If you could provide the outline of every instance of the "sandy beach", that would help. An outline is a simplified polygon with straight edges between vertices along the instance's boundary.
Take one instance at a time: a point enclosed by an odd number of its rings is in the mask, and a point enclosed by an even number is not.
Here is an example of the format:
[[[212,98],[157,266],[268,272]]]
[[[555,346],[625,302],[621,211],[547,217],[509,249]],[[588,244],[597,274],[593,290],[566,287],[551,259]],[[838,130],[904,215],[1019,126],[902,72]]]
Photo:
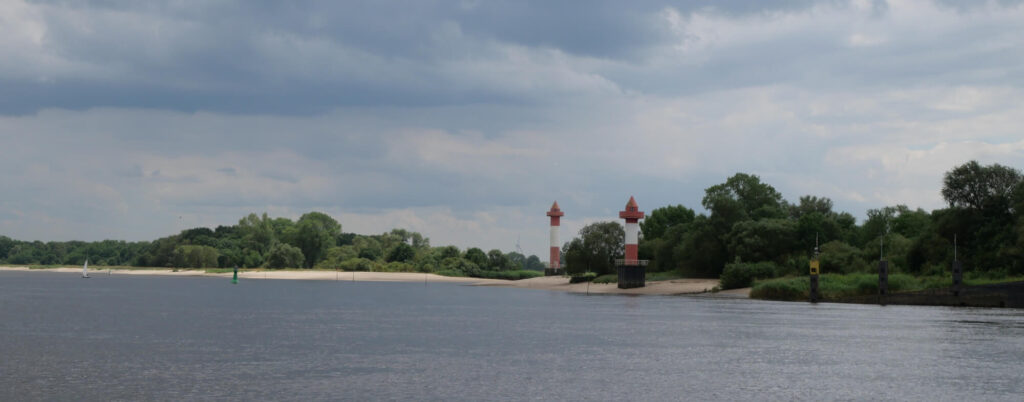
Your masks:
[[[616,284],[570,283],[568,278],[559,276],[540,277],[516,281],[460,277],[452,277],[420,273],[360,272],[343,272],[316,270],[301,271],[291,270],[269,271],[243,271],[239,273],[239,279],[314,280],[328,280],[390,282],[429,282],[460,283],[477,286],[496,286],[537,289],[578,293],[609,294],[663,295],[698,294],[708,292],[719,283],[717,279],[679,279],[647,282],[645,288],[619,289]],[[103,267],[97,267],[89,270],[92,276],[113,275],[203,276],[230,278],[233,273],[208,273],[202,270],[140,269],[107,269]],[[0,267],[0,271],[30,271],[71,273],[76,274],[81,273],[81,267],[69,267],[38,269],[30,269],[26,267]],[[735,296],[745,297],[741,290]]]
[[[388,282],[434,282],[471,283],[502,282],[506,281],[459,277],[451,277],[432,274],[414,273],[362,272],[342,272],[318,270],[298,271],[291,270],[269,271],[239,271],[239,279],[313,280],[334,280]],[[168,276],[202,276],[230,278],[234,273],[208,273],[203,270],[180,270],[176,271],[169,269],[109,269],[102,267],[96,267],[89,270],[91,276],[112,275],[145,275]],[[81,273],[82,267],[70,267],[35,269],[30,269],[26,267],[0,267],[0,271],[28,271],[74,273]]]

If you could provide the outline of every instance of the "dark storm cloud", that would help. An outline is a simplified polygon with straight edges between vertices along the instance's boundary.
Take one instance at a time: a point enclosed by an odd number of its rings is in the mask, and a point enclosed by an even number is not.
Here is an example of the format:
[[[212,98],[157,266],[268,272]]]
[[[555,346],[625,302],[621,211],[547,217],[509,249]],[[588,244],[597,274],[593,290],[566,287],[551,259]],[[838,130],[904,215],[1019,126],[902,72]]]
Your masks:
[[[650,49],[670,41],[672,37],[657,15],[667,7],[740,15],[806,8],[811,1],[739,2],[682,1],[596,2],[456,1],[306,2],[181,2],[165,3],[101,1],[95,2],[41,2],[38,12],[46,32],[38,50],[80,70],[67,70],[41,64],[34,79],[0,72],[0,86],[6,95],[0,101],[0,114],[26,114],[45,108],[89,109],[95,107],[129,107],[252,114],[315,114],[346,106],[420,106],[534,102],[546,98],[541,94],[512,93],[487,83],[458,84],[459,77],[447,71],[446,63],[464,59],[496,59],[486,48],[438,35],[450,26],[472,40],[535,48],[548,48],[574,55],[631,62],[641,60]]]

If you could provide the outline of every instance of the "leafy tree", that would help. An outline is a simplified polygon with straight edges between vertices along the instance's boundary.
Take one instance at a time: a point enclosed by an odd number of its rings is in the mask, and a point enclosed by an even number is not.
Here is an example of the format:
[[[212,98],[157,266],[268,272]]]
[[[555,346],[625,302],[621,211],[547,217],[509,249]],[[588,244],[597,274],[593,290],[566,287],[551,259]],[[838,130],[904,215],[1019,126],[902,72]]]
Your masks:
[[[510,252],[505,255],[508,259],[510,269],[526,269],[526,256],[518,252]]]
[[[474,247],[467,250],[463,258],[474,264],[478,269],[482,267],[486,267],[489,262],[487,255],[479,248]]]
[[[794,221],[787,219],[763,219],[756,221],[745,221],[735,224],[729,235],[728,251],[734,256],[745,262],[752,262],[773,261],[782,263],[790,253],[797,249],[797,225]]]
[[[182,245],[175,248],[173,255],[173,266],[181,268],[209,268],[218,266],[218,262],[219,252],[214,247],[199,245]]]
[[[720,227],[712,218],[700,215],[690,224],[682,238],[680,244],[672,249],[672,257],[682,274],[689,276],[710,278],[719,277],[729,257],[725,243],[721,240]]]
[[[393,247],[387,257],[387,262],[405,262],[409,261],[413,259],[415,255],[415,251],[411,245],[404,243],[400,243]]]
[[[498,271],[507,270],[511,268],[511,263],[508,257],[501,251],[497,249],[493,249],[487,252],[488,262],[488,267],[492,270]]]
[[[453,246],[445,246],[443,247],[438,247],[434,248],[436,254],[440,259],[453,258],[459,258],[461,255],[461,253],[457,247]]]
[[[682,225],[692,222],[695,216],[694,211],[682,205],[674,205],[654,209],[645,219],[640,221],[639,225],[644,236],[645,240],[655,239],[663,237],[667,229],[676,225]]]
[[[16,242],[12,239],[8,237],[4,236],[0,236],[0,261],[5,261],[7,258],[10,250],[15,246]]]
[[[297,244],[305,257],[305,267],[311,268],[323,257],[326,250],[335,244],[335,239],[340,233],[341,229],[341,225],[331,217],[323,213],[317,212],[310,212],[303,215],[299,220],[297,224]]]
[[[268,251],[275,240],[275,233],[274,228],[267,214],[264,212],[261,218],[254,213],[250,213],[249,215],[241,219],[238,224],[238,229],[244,242],[244,246],[254,250],[259,253],[264,253]]]
[[[614,272],[615,268],[613,259],[622,256],[624,251],[624,245],[625,231],[622,225],[617,222],[610,221],[590,224],[580,229],[579,236],[568,243],[563,247],[566,263],[566,272],[572,274],[587,272],[593,272],[603,274]]]
[[[759,176],[742,173],[738,173],[728,179],[725,183],[706,188],[702,204],[712,214],[730,223],[748,219],[781,218],[783,213],[781,209],[783,202],[782,195],[771,186],[761,182]]]
[[[300,249],[285,243],[275,243],[269,251],[266,262],[268,268],[280,268],[301,267],[306,260]]]
[[[793,205],[789,205],[789,213],[792,218],[797,219],[805,215],[816,213],[827,217],[835,214],[832,210],[833,206],[832,200],[826,197],[819,197],[808,195],[800,196],[798,204]]]
[[[842,274],[862,271],[867,265],[862,256],[861,250],[844,242],[837,240],[833,240],[820,246],[820,253],[819,257],[821,273],[840,273]]]
[[[998,164],[983,166],[976,161],[972,161],[957,167],[945,174],[942,195],[951,207],[981,210],[988,208],[1009,209],[1011,196],[1016,187],[1022,180],[1021,172],[1016,169]]]
[[[381,255],[380,250],[375,247],[367,247],[359,250],[357,257],[374,261],[380,259]]]
[[[538,256],[534,255],[530,255],[530,256],[526,258],[526,269],[531,270],[543,270],[545,267],[543,263]]]

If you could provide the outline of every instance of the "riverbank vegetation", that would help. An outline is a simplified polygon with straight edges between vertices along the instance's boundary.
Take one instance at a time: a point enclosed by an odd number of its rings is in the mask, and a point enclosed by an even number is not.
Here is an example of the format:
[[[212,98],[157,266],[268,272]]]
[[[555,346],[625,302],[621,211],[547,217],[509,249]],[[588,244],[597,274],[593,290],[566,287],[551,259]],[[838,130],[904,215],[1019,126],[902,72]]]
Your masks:
[[[648,278],[654,273],[669,272],[685,277],[721,278],[723,289],[747,287],[757,282],[752,294],[770,298],[806,297],[808,264],[818,243],[824,295],[877,292],[877,266],[880,256],[889,262],[891,291],[912,290],[948,285],[955,243],[967,277],[998,281],[1024,276],[1024,178],[1019,170],[998,164],[984,166],[972,160],[946,172],[940,192],[948,207],[929,212],[904,205],[886,206],[866,211],[866,220],[859,224],[851,213],[835,211],[831,199],[807,194],[789,202],[776,189],[753,174],[737,173],[723,183],[706,188],[701,205],[707,212],[699,214],[684,205],[672,205],[654,209],[641,223],[640,258],[650,261]],[[590,224],[562,248],[568,273],[596,272],[597,278],[614,273],[613,259],[623,257],[622,226],[613,221]]]
[[[484,251],[479,248],[460,249],[454,246],[431,247],[429,239],[416,232],[399,229],[377,235],[363,235],[343,232],[341,224],[322,212],[309,212],[296,220],[251,214],[241,219],[237,225],[190,229],[150,242],[130,242],[110,240],[95,242],[27,242],[0,236],[0,264],[43,266],[82,265],[87,258],[92,266],[117,266],[208,269],[258,268],[271,269],[299,268],[356,271],[437,273],[450,276],[468,276],[484,278],[519,279],[542,275],[543,265],[537,256],[497,250]]]

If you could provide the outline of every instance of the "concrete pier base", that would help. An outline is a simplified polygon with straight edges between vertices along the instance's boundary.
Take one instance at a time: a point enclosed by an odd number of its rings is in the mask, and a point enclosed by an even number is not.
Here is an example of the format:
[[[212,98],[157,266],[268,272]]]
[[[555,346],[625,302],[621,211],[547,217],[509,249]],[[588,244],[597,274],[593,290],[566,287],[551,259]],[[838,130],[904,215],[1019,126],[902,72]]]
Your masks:
[[[560,276],[565,274],[564,269],[558,268],[545,268],[544,273],[545,276]]]
[[[633,266],[617,266],[618,280],[618,288],[623,289],[636,288],[645,286],[646,271],[646,267],[642,265],[637,265]]]

